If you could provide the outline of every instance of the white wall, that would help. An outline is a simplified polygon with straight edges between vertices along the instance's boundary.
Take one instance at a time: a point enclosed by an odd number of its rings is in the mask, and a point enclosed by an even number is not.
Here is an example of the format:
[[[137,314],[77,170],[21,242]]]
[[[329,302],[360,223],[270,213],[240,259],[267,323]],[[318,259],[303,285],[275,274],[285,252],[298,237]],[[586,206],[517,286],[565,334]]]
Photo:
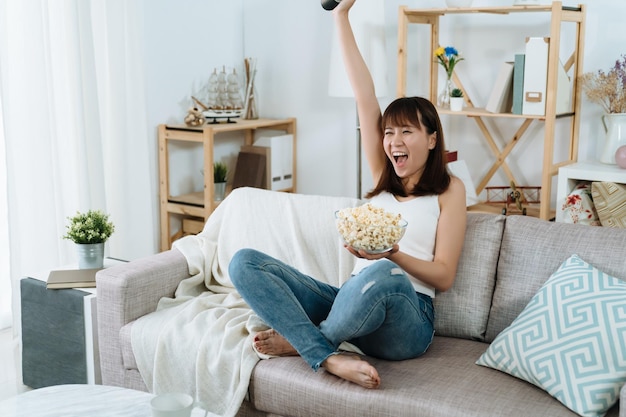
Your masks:
[[[322,9],[318,0],[182,0],[144,0],[146,77],[149,128],[154,131],[155,145],[151,159],[157,188],[156,126],[161,123],[180,123],[190,102],[189,97],[196,86],[208,77],[213,68],[223,65],[239,67],[242,72],[244,56],[258,58],[258,109],[261,117],[296,117],[298,121],[298,191],[307,194],[356,196],[355,160],[355,112],[353,99],[329,97],[327,93],[332,25],[331,14]],[[456,68],[476,104],[486,101],[501,61],[513,59],[513,53],[523,51],[524,39],[527,35],[548,36],[547,14],[521,14],[507,17],[475,16],[455,17],[441,29],[441,43],[455,45],[467,59]],[[609,68],[624,50],[625,32],[621,29],[626,3],[609,0],[587,1],[587,29],[585,39],[585,71]],[[466,160],[477,184],[494,160],[475,123],[471,119],[443,117],[448,148],[458,150],[460,157]],[[541,177],[540,155],[543,149],[543,129],[536,122],[508,161],[519,182],[528,185],[539,185]],[[445,6],[445,0],[385,0],[389,91],[394,95],[396,80],[397,10],[401,4],[416,8]],[[583,101],[579,160],[595,158],[597,144],[603,135],[599,106]],[[424,95],[428,86],[417,81],[419,72],[430,57],[421,55],[424,49],[413,37],[409,44],[410,54],[416,53],[409,63],[409,71],[416,73],[409,83],[408,94]],[[508,141],[515,123],[498,121],[495,126]],[[475,0],[474,5],[510,5],[513,0]],[[490,185],[506,185],[508,180],[498,173]],[[154,195],[154,211],[158,211],[158,195]],[[420,32],[412,29],[410,35],[418,38]],[[383,106],[394,98],[380,99]],[[366,178],[364,190],[372,184]],[[567,0],[564,4],[578,4]]]

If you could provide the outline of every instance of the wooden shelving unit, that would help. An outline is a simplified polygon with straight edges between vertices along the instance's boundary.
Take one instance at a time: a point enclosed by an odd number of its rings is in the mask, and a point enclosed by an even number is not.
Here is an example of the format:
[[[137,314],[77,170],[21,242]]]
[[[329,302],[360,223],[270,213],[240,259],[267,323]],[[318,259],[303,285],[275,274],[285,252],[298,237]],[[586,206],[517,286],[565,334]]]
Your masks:
[[[293,177],[292,187],[281,191],[296,192],[296,118],[288,118],[284,119],[272,119],[238,120],[234,123],[226,123],[208,124],[198,127],[191,127],[184,125],[169,125],[163,124],[158,126],[160,209],[160,224],[161,230],[160,247],[162,251],[169,249],[172,242],[188,232],[198,232],[206,220],[219,204],[214,197],[213,175],[204,175],[203,191],[179,195],[171,195],[169,181],[170,168],[169,159],[169,143],[174,141],[202,143],[203,149],[204,172],[213,174],[214,144],[220,134],[228,132],[243,132],[243,145],[252,146],[255,138],[255,132],[262,129],[280,130],[293,135]],[[171,219],[174,215],[178,216],[182,222],[180,230],[173,235],[171,231]]]
[[[551,5],[492,7],[413,9],[402,6],[399,8],[397,97],[406,96],[407,65],[407,48],[408,26],[412,24],[430,25],[430,56],[433,57],[435,49],[439,47],[440,20],[447,15],[467,14],[468,19],[477,14],[505,15],[515,13],[550,13],[547,89],[545,115],[540,116],[520,115],[508,113],[491,113],[482,108],[476,107],[469,96],[465,93],[465,109],[459,113],[439,108],[439,114],[470,117],[475,121],[494,157],[494,162],[486,174],[477,185],[476,191],[477,196],[484,190],[495,173],[501,168],[510,181],[519,184],[506,161],[514,147],[522,140],[524,134],[533,122],[544,123],[544,141],[540,203],[538,218],[549,219],[555,214],[551,206],[552,179],[558,172],[559,168],[573,163],[577,161],[578,149],[581,98],[581,87],[578,82],[578,75],[582,74],[585,18],[585,4],[575,7],[563,6],[561,1],[554,1]],[[562,25],[565,21],[575,23],[576,42],[574,48],[568,60],[563,64],[572,81],[571,111],[563,114],[556,114],[557,74],[560,54]],[[486,118],[503,118],[520,119],[520,125],[503,147],[498,146],[493,134],[485,123]],[[556,120],[561,118],[569,120],[568,157],[556,163],[554,153]],[[438,63],[432,58],[430,68],[430,100],[435,104],[438,92]],[[456,73],[452,76],[454,84],[466,92]]]

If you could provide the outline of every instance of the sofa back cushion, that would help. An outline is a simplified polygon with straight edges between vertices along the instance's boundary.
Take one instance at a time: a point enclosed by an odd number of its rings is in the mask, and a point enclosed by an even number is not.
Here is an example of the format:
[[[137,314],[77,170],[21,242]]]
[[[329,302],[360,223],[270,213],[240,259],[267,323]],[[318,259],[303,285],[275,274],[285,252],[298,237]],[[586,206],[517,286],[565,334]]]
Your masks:
[[[435,300],[435,331],[437,335],[463,338],[484,341],[486,332],[489,312],[495,284],[496,269],[505,220],[505,216],[480,213],[468,213],[465,240],[454,284],[447,292],[437,293]]]
[[[502,331],[512,323],[539,289],[567,258],[575,254],[605,273],[626,281],[626,230],[550,222],[526,216],[508,216],[506,222],[498,264],[496,284],[487,328],[486,341],[490,342]]]

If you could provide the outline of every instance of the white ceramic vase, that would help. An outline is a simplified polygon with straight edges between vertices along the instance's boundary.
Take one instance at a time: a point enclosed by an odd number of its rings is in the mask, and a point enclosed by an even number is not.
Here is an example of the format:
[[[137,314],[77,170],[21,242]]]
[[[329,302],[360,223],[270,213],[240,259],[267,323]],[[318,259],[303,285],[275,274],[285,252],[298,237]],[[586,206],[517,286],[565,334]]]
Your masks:
[[[97,243],[93,244],[76,244],[77,249],[78,261],[78,265],[79,269],[96,269],[103,268],[104,252],[104,243]]]
[[[602,116],[602,120],[606,133],[605,142],[600,156],[600,160],[602,163],[616,165],[615,155],[618,148],[626,144],[626,113],[610,113]]]

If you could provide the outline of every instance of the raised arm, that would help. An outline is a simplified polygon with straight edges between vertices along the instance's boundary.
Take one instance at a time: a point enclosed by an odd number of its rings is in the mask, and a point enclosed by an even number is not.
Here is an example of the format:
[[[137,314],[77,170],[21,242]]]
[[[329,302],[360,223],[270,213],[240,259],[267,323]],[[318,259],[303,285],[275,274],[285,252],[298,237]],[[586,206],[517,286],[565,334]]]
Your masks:
[[[343,58],[343,62],[353,91],[355,96],[360,126],[362,144],[371,172],[375,184],[378,180],[386,163],[386,156],[382,146],[383,130],[381,126],[381,110],[376,96],[374,84],[368,68],[358,48],[349,20],[349,11],[356,0],[342,0],[332,12]]]

